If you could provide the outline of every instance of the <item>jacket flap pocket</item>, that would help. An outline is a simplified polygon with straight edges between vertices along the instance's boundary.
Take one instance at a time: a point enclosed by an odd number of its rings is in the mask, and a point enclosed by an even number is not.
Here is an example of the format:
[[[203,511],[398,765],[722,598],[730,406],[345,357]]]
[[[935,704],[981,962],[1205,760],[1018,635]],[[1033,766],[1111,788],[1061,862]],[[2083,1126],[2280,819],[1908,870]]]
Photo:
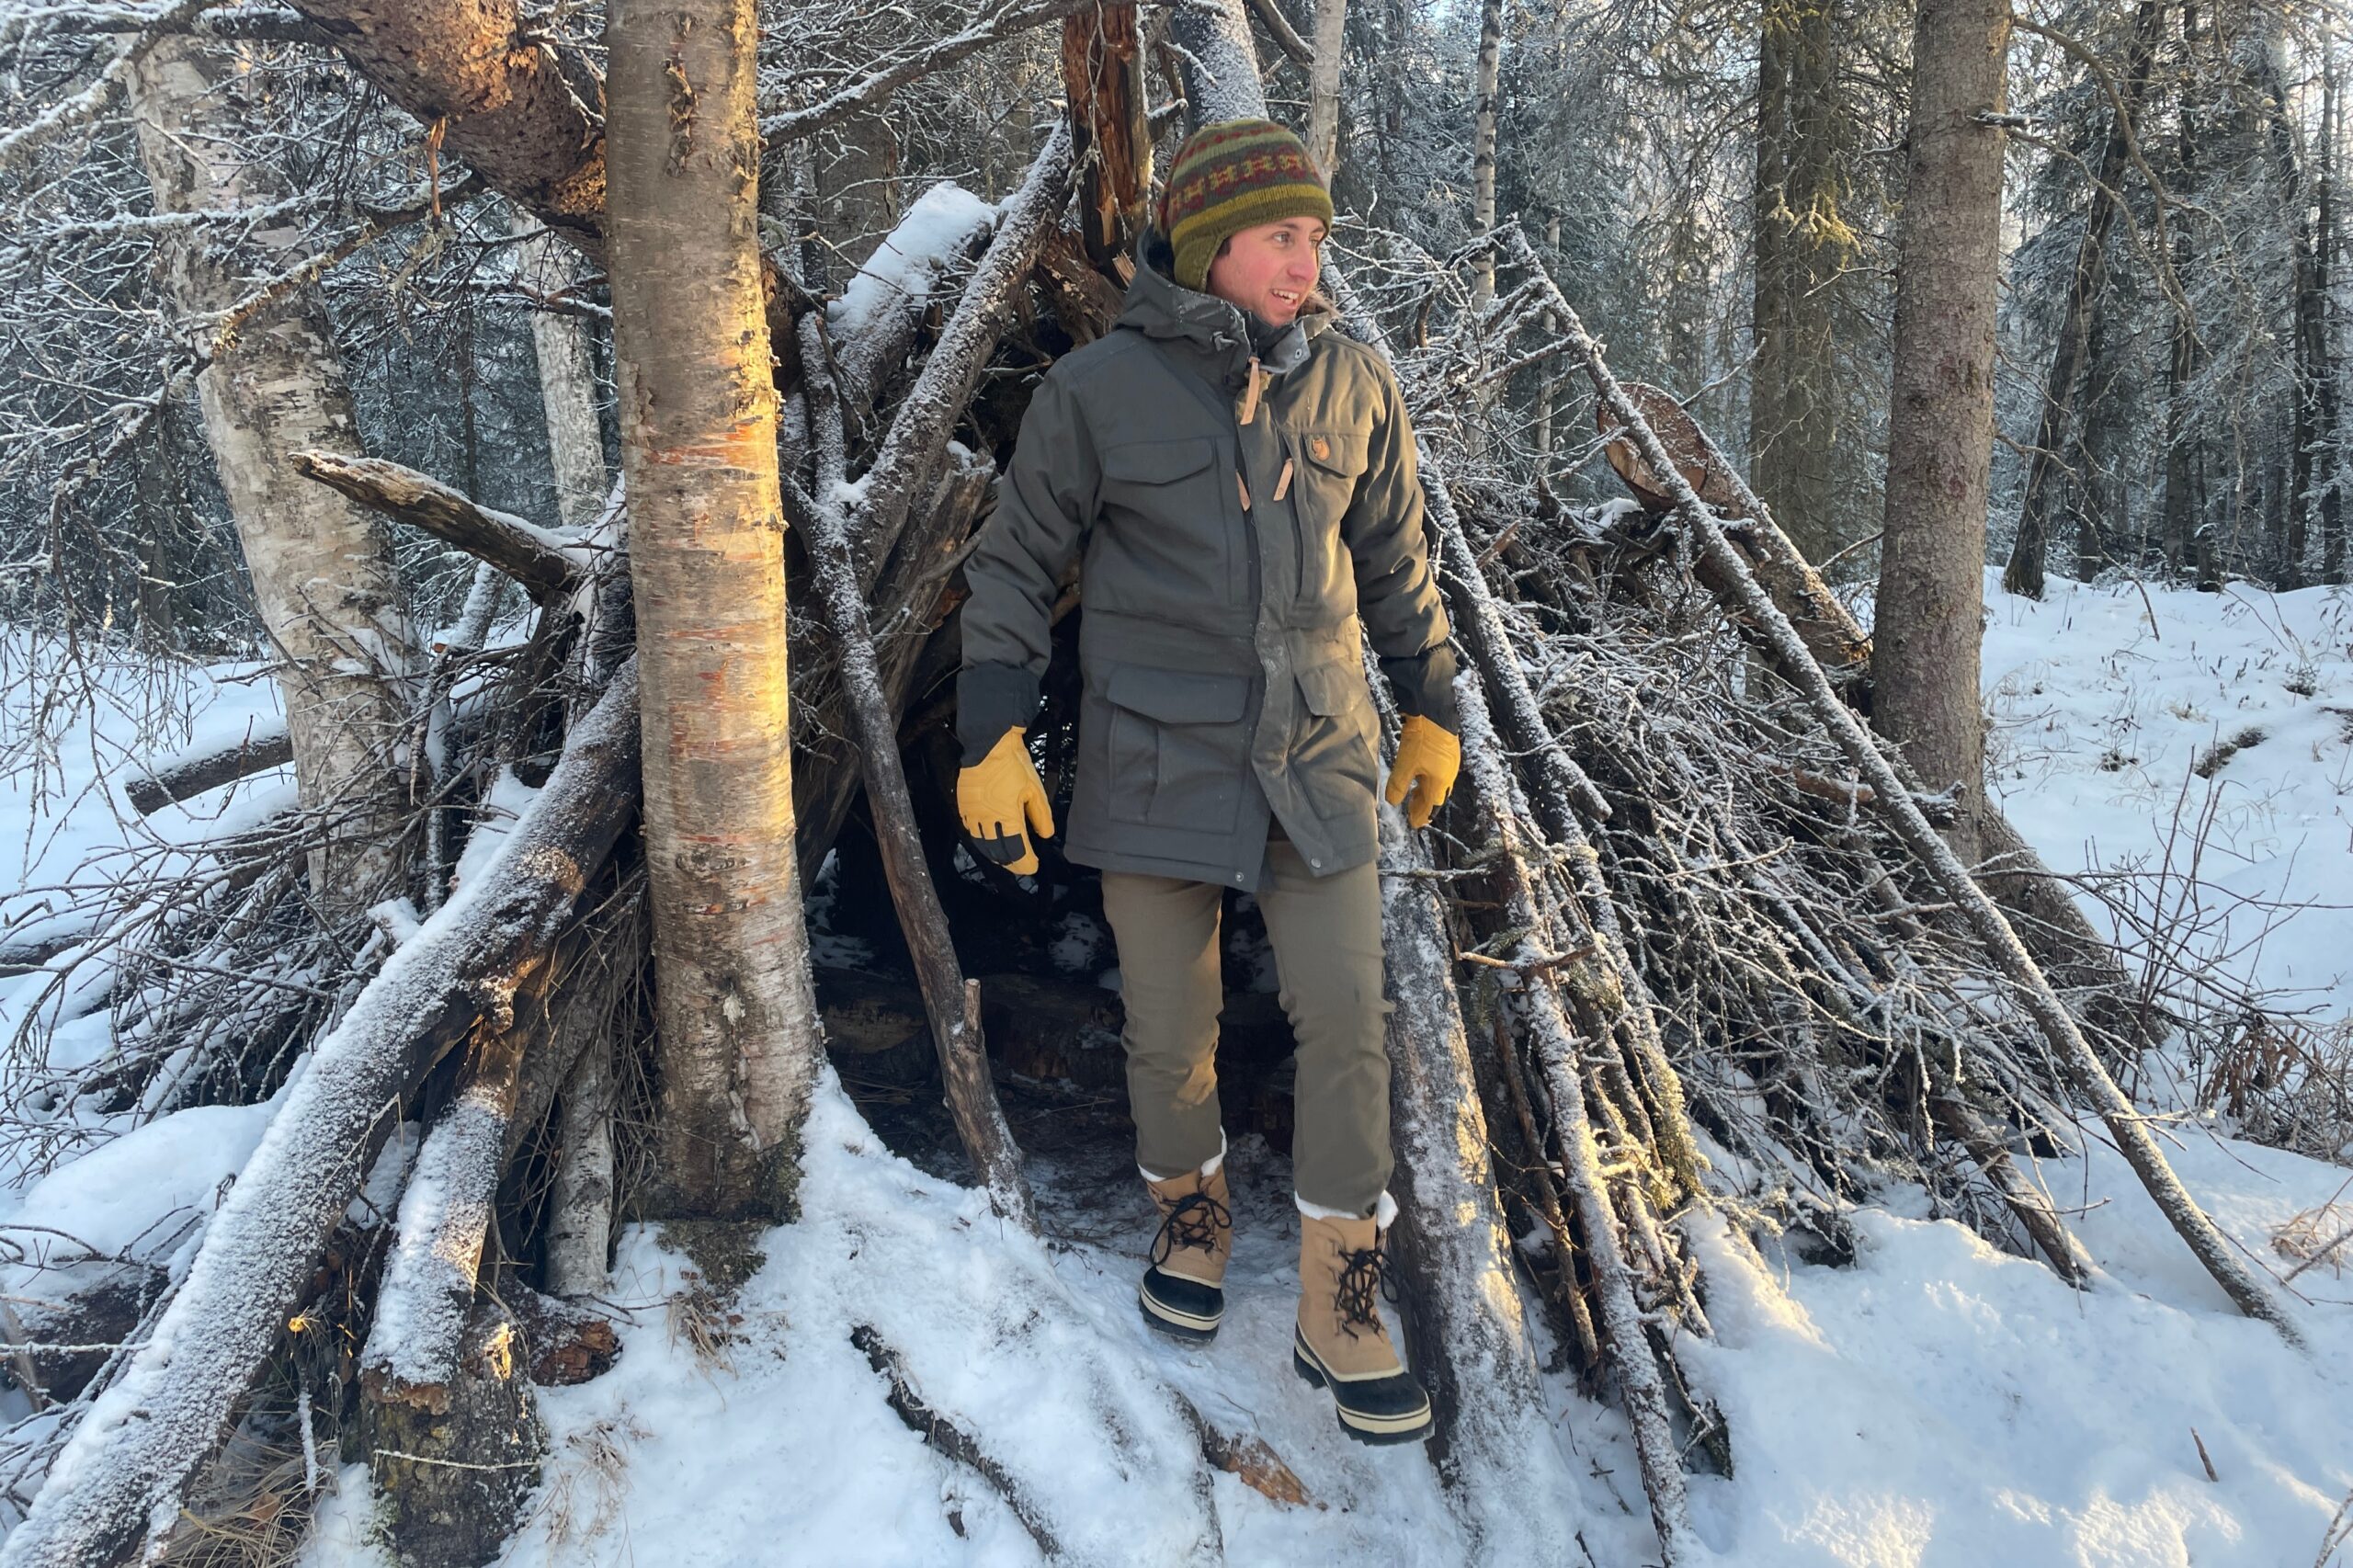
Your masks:
[[[1337,717],[1348,713],[1358,700],[1370,701],[1370,694],[1360,665],[1329,664],[1298,668],[1297,680],[1308,710],[1321,717]]]
[[[1369,435],[1312,430],[1300,433],[1299,446],[1310,462],[1331,473],[1350,477],[1363,473],[1369,465]]]
[[[1172,483],[1207,467],[1213,456],[1213,442],[1206,437],[1171,441],[1131,443],[1103,451],[1100,460],[1104,478],[1114,481],[1154,484]]]
[[[1111,671],[1105,693],[1109,703],[1165,723],[1231,723],[1241,720],[1247,705],[1249,686],[1245,676],[1171,671],[1138,665],[1119,665]]]

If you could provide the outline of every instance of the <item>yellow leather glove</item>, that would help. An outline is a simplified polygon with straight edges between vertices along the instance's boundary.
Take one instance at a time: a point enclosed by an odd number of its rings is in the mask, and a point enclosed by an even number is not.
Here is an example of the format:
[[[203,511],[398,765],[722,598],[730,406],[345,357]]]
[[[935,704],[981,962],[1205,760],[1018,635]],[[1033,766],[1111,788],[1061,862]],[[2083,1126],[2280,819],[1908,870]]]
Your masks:
[[[1009,728],[981,762],[961,768],[956,788],[961,824],[983,855],[1018,875],[1035,874],[1040,863],[1033,843],[1022,833],[1025,819],[1031,834],[1052,837],[1055,828],[1045,788],[1024,745],[1024,730]]]
[[[1458,737],[1424,715],[1408,715],[1403,719],[1401,736],[1383,797],[1392,805],[1406,805],[1409,790],[1413,800],[1406,809],[1410,827],[1423,829],[1450,791],[1461,767],[1461,750]]]

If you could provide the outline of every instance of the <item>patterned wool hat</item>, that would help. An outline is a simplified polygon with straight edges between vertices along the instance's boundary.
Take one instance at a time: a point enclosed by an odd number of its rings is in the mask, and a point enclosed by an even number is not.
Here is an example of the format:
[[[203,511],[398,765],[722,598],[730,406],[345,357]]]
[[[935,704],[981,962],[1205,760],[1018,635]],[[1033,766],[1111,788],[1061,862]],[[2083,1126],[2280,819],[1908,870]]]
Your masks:
[[[1313,216],[1330,225],[1334,212],[1326,187],[1300,139],[1282,126],[1264,119],[1238,119],[1204,126],[1186,141],[1173,162],[1161,204],[1160,227],[1175,251],[1175,279],[1185,288],[1205,292],[1211,261],[1225,240],[1243,230],[1292,217]]]

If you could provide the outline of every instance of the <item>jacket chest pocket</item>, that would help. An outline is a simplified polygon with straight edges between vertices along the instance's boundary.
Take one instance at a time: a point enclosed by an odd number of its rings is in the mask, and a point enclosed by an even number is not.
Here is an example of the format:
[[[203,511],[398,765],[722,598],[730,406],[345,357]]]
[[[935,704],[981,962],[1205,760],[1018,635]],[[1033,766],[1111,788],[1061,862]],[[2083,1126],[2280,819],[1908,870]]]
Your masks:
[[[1341,524],[1355,495],[1357,484],[1368,468],[1370,437],[1366,434],[1309,429],[1290,433],[1288,439],[1295,457],[1293,494],[1298,532],[1298,565],[1302,597],[1311,603],[1353,603],[1352,594],[1345,600],[1335,599],[1340,579],[1352,579],[1340,535]]]
[[[1138,665],[1118,665],[1110,670],[1104,695],[1110,707],[1107,803],[1113,820],[1205,833],[1232,832],[1239,814],[1244,773],[1249,764],[1250,727],[1244,722],[1251,686],[1246,676],[1171,671]]]
[[[1184,619],[1197,619],[1204,606],[1231,598],[1237,558],[1228,526],[1229,498],[1218,486],[1225,468],[1213,437],[1198,437],[1185,439],[1130,443],[1103,450],[1100,460],[1105,512],[1117,524],[1124,522],[1122,548],[1139,568],[1118,592],[1122,608]]]

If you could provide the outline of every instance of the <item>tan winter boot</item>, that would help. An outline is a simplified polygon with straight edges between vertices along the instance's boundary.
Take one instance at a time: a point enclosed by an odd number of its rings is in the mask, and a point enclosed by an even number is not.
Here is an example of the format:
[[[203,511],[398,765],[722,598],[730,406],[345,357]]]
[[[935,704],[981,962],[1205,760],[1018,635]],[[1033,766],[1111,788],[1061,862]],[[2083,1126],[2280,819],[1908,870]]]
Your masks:
[[[1331,1390],[1344,1432],[1368,1444],[1418,1441],[1429,1434],[1433,1415],[1426,1392],[1398,1358],[1381,1317],[1380,1300],[1386,1283],[1383,1233],[1373,1219],[1325,1219],[1302,1213],[1301,1297],[1294,1340],[1294,1368],[1301,1378]]]
[[[1147,1186],[1163,1217],[1139,1291],[1139,1305],[1152,1327],[1178,1337],[1206,1342],[1214,1335],[1223,1314],[1222,1282],[1231,1253],[1233,1225],[1222,1156],[1209,1175],[1192,1171],[1162,1180],[1147,1179]]]

